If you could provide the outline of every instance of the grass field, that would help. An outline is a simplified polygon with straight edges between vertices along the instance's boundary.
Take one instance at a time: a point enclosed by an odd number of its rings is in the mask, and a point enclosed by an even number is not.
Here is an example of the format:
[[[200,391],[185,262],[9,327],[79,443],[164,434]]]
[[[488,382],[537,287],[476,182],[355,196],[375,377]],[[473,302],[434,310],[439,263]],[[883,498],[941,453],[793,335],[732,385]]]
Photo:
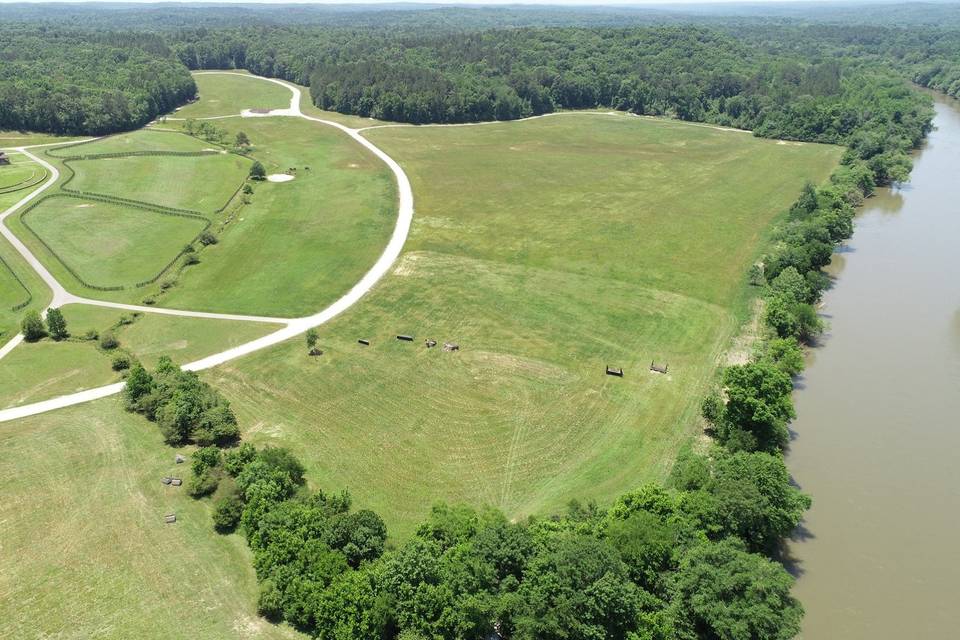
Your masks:
[[[745,271],[759,251],[770,221],[794,200],[805,180],[825,180],[842,150],[819,145],[785,145],[736,133],[664,121],[582,114],[476,127],[388,128],[368,132],[371,139],[400,161],[410,175],[418,202],[413,232],[398,268],[360,305],[321,330],[324,358],[309,359],[299,343],[250,356],[207,374],[228,395],[255,441],[289,444],[307,461],[312,480],[323,487],[349,487],[359,503],[382,512],[394,532],[404,535],[437,498],[494,504],[514,516],[557,509],[572,497],[606,500],[644,480],[663,477],[679,445],[691,437],[699,400],[726,343],[746,315]],[[461,343],[460,353],[422,347],[424,337]],[[671,365],[666,377],[647,371],[651,360]],[[623,380],[603,375],[606,364],[625,367]],[[396,342],[398,332],[416,335],[414,344]],[[358,338],[374,339],[366,350],[355,343]]]
[[[53,148],[44,152],[46,156],[55,158],[89,154],[120,153],[126,153],[138,151],[167,151],[184,152],[199,151],[212,146],[197,139],[177,132],[142,129],[132,132],[107,136],[91,141],[80,144]]]
[[[25,215],[25,223],[86,282],[100,287],[131,286],[155,276],[189,243],[204,229],[206,222],[198,218],[167,215],[123,205],[72,198],[49,198]],[[61,275],[65,270],[59,263],[54,271],[63,283],[75,283],[74,289],[81,287],[74,277]],[[40,254],[52,258],[47,250]]]
[[[238,114],[244,109],[259,109],[288,108],[290,103],[290,92],[280,85],[251,78],[246,78],[235,75],[202,74],[194,74],[194,79],[198,87],[200,97],[198,101],[183,107],[170,116],[178,118],[200,118]]]
[[[0,165],[0,193],[21,192],[20,196],[30,192],[25,190],[42,182],[46,176],[46,170],[42,167],[20,154],[9,155],[10,165]]]
[[[76,173],[68,188],[76,190],[138,200],[175,208],[211,213],[222,208],[246,179],[251,161],[235,154],[220,153],[200,156],[139,156],[70,161],[69,168]],[[191,144],[187,150],[196,151],[210,147],[198,140],[180,135]],[[78,153],[91,154],[100,153],[99,142],[77,148]],[[144,146],[149,148],[151,140],[141,138]],[[165,135],[160,132],[152,135]]]
[[[296,179],[282,183],[263,182],[255,185],[251,202],[225,227],[220,244],[204,250],[201,264],[191,268],[182,283],[163,296],[163,305],[189,309],[292,317],[315,312],[345,293],[371,266],[386,244],[396,219],[395,188],[388,168],[342,133],[325,126],[289,117],[223,121],[231,137],[238,128],[246,132],[255,145],[254,156],[264,164],[268,173],[279,173],[296,166]]]
[[[100,333],[110,330],[119,339],[122,350],[133,355],[149,367],[154,367],[159,356],[168,355],[178,364],[184,364],[257,338],[277,329],[279,325],[145,314],[135,317],[120,310],[88,305],[66,305],[62,310],[72,337],[78,340],[90,330]],[[33,344],[23,343],[0,361],[0,408],[35,402],[117,381],[121,378],[110,367],[115,353],[98,350],[96,342],[73,340],[57,343],[47,339]],[[134,319],[130,324],[119,324],[122,316]]]
[[[148,367],[153,367],[160,356],[167,355],[177,363],[184,364],[252,340],[278,329],[280,325],[173,316],[147,313],[135,318],[132,324],[121,326],[113,330],[123,348],[131,352]],[[116,326],[122,316],[130,317],[130,314],[116,309],[87,305],[67,305],[61,309],[72,333],[79,336],[91,329],[101,332]]]
[[[0,265],[0,346],[19,332],[19,321],[28,309],[42,309],[49,301],[51,292],[4,237],[0,237],[0,257],[3,261]],[[7,194],[0,194],[0,211],[3,211],[30,193],[30,189]],[[23,310],[13,311],[12,308],[27,300],[28,295],[32,295],[32,303]],[[26,286],[27,292],[17,279]]]
[[[65,142],[83,138],[74,136],[61,136],[52,134],[4,130],[0,130],[0,148],[6,149],[12,147],[26,146],[42,144]]]
[[[240,535],[221,536],[212,532],[208,502],[194,501],[181,489],[161,485],[161,475],[186,475],[185,465],[173,465],[173,450],[163,444],[155,425],[122,410],[114,398],[16,422],[0,430],[0,473],[5,479],[0,488],[0,637],[12,639],[40,638],[118,640],[136,638],[194,639],[199,638],[271,639],[301,637],[284,627],[270,624],[256,615],[256,581],[246,545]],[[165,513],[176,513],[178,521],[170,526],[162,522]]]

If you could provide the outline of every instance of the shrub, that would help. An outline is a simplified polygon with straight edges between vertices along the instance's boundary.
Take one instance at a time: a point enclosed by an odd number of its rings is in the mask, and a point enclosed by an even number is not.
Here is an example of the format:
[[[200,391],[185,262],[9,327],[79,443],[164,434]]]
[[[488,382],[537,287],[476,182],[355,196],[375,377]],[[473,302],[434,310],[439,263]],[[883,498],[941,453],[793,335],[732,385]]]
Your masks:
[[[266,172],[264,166],[259,161],[255,161],[252,165],[249,172],[249,177],[254,180],[263,180],[266,176]]]
[[[42,320],[39,313],[35,310],[30,310],[24,317],[21,323],[21,331],[24,335],[24,339],[29,342],[35,342],[45,337],[46,331]]]
[[[125,354],[118,354],[113,358],[111,367],[115,371],[121,371],[129,369],[131,365],[131,362],[129,356]]]
[[[242,189],[242,193],[246,195],[251,195],[255,192],[250,184],[244,184],[243,188]]]
[[[308,348],[313,349],[316,345],[318,341],[319,337],[319,333],[315,328],[311,328],[306,332],[305,337],[306,343]]]
[[[99,337],[99,332],[95,329],[89,329],[83,334],[82,339],[88,341],[96,341]]]
[[[185,266],[189,266],[197,264],[201,261],[199,257],[196,253],[187,253],[184,258],[183,263]]]
[[[205,246],[214,245],[218,243],[218,238],[212,233],[208,231],[204,231],[200,236],[199,241]]]
[[[163,281],[160,286],[161,291],[166,291],[176,285],[176,281],[172,279],[168,279]]]
[[[232,494],[218,499],[214,504],[213,520],[215,529],[220,533],[228,533],[234,531],[239,524],[243,509],[243,503],[237,494]]]
[[[100,335],[99,342],[100,349],[109,350],[116,349],[120,345],[119,341],[112,332],[107,331]]]
[[[187,490],[190,495],[195,498],[203,497],[211,494],[217,489],[219,482],[218,478],[210,469],[205,469],[202,473],[193,475],[187,485]]]

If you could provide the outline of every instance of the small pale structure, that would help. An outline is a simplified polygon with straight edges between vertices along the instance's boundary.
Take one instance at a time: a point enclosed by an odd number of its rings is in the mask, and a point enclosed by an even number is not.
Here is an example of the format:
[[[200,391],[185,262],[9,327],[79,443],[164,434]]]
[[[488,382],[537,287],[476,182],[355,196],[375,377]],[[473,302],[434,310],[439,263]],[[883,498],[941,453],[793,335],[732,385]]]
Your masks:
[[[164,485],[168,485],[172,484],[173,478],[169,477],[163,477],[161,481]]]
[[[437,341],[430,339],[426,339],[425,342],[426,347],[429,348],[435,347],[437,345]]]
[[[402,334],[396,336],[397,340],[404,341],[412,342],[414,339],[414,337],[409,335],[402,335]]]
[[[657,373],[666,374],[668,371],[668,363],[661,366],[654,363],[654,361],[651,361],[650,370]]]
[[[444,351],[451,352],[460,350],[459,344],[450,342],[445,342],[443,346]]]
[[[173,486],[181,486],[183,481],[179,478],[171,478],[171,480],[170,484]]]
[[[175,462],[176,464],[180,464],[184,462],[185,460],[184,456],[180,454],[176,454],[175,458]]]
[[[174,514],[168,514],[164,516],[164,522],[168,524],[175,523],[176,521],[176,515]]]
[[[370,341],[367,339],[359,339],[358,342],[361,345],[368,346],[370,345]]]
[[[622,377],[624,376],[623,369],[618,367],[613,367],[608,365],[606,368],[606,374],[613,376]]]

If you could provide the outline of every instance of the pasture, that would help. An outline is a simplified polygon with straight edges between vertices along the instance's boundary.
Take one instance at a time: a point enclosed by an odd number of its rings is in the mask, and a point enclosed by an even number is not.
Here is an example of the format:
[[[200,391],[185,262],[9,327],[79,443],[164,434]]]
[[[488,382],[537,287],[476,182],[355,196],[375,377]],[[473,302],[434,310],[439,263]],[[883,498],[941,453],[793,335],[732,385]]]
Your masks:
[[[290,104],[290,91],[274,83],[235,75],[205,74],[193,74],[199,93],[198,100],[179,109],[169,116],[180,119],[203,118],[238,114],[244,109],[279,109],[288,108]]]
[[[0,347],[18,332],[20,319],[27,309],[40,309],[49,301],[50,293],[46,286],[4,237],[0,237]],[[20,191],[0,195],[0,211],[5,210],[30,192],[30,188]],[[27,308],[18,308],[29,300]]]
[[[74,159],[67,162],[67,176],[74,175],[67,185],[71,190],[136,200],[168,207],[211,214],[223,208],[242,185],[248,174],[251,161],[235,154],[208,151],[206,155],[182,156],[157,155],[131,156],[115,158]],[[152,136],[176,136],[190,143],[179,145],[185,152],[201,153],[212,148],[199,140],[181,135],[157,132],[137,139],[139,150],[150,152],[153,146]],[[115,146],[110,139],[75,148],[78,155],[102,153],[100,145]],[[167,146],[162,138],[159,146]]]
[[[308,464],[311,480],[324,488],[349,487],[360,505],[382,512],[394,533],[402,535],[439,499],[494,504],[515,517],[558,509],[571,498],[607,500],[645,480],[664,477],[679,446],[694,434],[699,401],[727,343],[747,315],[746,269],[760,252],[771,221],[795,199],[804,182],[825,180],[842,150],[820,145],[785,145],[739,133],[658,120],[579,113],[514,123],[461,127],[401,127],[370,130],[368,137],[396,158],[410,175],[418,202],[413,231],[398,267],[359,305],[320,330],[323,358],[308,359],[301,342],[253,355],[206,374],[231,399],[252,441],[291,445]],[[461,343],[459,353],[424,348],[424,338]],[[651,360],[671,365],[667,376],[648,371]],[[623,379],[603,375],[607,364],[625,367]],[[398,332],[416,335],[414,344],[397,342]],[[372,338],[371,347],[358,346],[357,338]]]
[[[170,215],[122,204],[68,197],[46,198],[18,220],[44,242],[42,254],[59,263],[54,270],[61,282],[79,284],[76,278],[64,275],[68,268],[85,282],[100,287],[130,287],[156,276],[174,259],[185,245],[193,241],[209,222],[201,218]]]
[[[211,531],[209,502],[192,500],[182,488],[161,485],[160,478],[167,475],[187,476],[189,465],[174,465],[174,451],[163,443],[155,425],[123,410],[116,399],[112,398],[20,421],[0,431],[0,471],[5,479],[0,488],[0,537],[3,541],[0,568],[0,638],[82,638],[119,639],[160,637],[172,639],[235,638],[275,639],[301,637],[285,627],[271,624],[256,615],[256,582],[247,546],[239,535],[221,536]],[[176,513],[176,524],[163,524],[164,514]]]

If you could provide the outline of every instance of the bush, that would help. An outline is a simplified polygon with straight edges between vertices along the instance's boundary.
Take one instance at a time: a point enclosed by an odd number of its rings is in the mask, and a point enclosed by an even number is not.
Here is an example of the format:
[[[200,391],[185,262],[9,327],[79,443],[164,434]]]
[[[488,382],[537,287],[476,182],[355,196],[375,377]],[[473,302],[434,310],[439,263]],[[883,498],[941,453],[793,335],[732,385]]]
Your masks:
[[[243,188],[242,189],[242,193],[245,195],[251,195],[255,192],[250,184],[244,184]]]
[[[100,348],[106,350],[112,350],[119,347],[119,341],[112,332],[108,331],[100,335],[99,342]]]
[[[229,533],[235,530],[239,524],[243,509],[243,503],[237,494],[232,494],[218,499],[214,506],[213,519],[215,530],[221,533]]]
[[[30,310],[24,317],[21,323],[21,331],[24,335],[24,339],[29,342],[35,342],[46,336],[46,331],[42,320],[39,313],[35,310]]]
[[[219,483],[218,477],[209,469],[204,469],[204,471],[198,475],[193,475],[187,485],[187,490],[190,495],[195,498],[200,498],[211,494],[216,491]]]
[[[201,261],[199,257],[196,253],[189,253],[185,255],[183,262],[184,266],[189,266],[197,264]]]
[[[118,354],[113,358],[111,366],[114,371],[121,371],[129,369],[131,365],[131,361],[128,355],[124,354]]]
[[[99,337],[99,332],[95,329],[89,329],[83,334],[82,339],[88,341],[96,341]]]
[[[218,240],[217,236],[212,233],[208,231],[204,231],[200,236],[199,240],[204,246],[208,246],[217,244]]]
[[[254,180],[263,180],[266,176],[266,172],[264,166],[259,161],[255,161],[252,165],[249,172],[249,177]]]

